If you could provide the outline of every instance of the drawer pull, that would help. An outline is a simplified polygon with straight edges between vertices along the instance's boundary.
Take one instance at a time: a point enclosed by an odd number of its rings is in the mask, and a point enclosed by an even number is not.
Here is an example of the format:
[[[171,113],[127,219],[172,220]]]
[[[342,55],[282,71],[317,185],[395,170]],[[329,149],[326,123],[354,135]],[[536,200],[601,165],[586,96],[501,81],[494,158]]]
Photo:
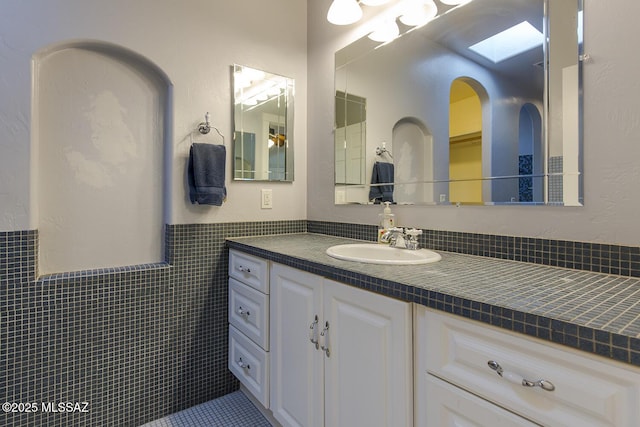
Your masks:
[[[325,326],[321,333],[320,334],[321,344],[320,346],[321,350],[325,352],[326,357],[330,357],[329,340],[328,333],[329,327],[329,323],[330,322],[326,321]]]
[[[238,366],[243,369],[250,370],[250,365],[246,363],[243,362],[242,357],[240,357],[237,362]]]
[[[316,351],[319,347],[319,343],[317,335],[318,316],[316,314],[314,321],[310,324],[309,337],[311,343],[315,345]]]
[[[241,265],[240,264],[237,268],[238,271],[245,273],[251,273],[251,269],[249,267],[245,267]]]
[[[237,314],[241,317],[248,318],[250,315],[250,313],[247,309],[246,311],[240,306],[237,310]]]
[[[542,379],[535,381],[528,380],[512,372],[504,371],[502,367],[495,361],[491,360],[487,362],[489,367],[493,370],[500,376],[513,383],[521,385],[527,387],[539,387],[546,391],[554,391],[555,387],[553,383],[547,380]]]

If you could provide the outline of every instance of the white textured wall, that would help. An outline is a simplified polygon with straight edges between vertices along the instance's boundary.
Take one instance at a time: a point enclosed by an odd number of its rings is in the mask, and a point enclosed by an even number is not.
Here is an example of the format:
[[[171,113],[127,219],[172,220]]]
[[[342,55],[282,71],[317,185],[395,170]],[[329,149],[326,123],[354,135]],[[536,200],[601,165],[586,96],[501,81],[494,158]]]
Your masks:
[[[480,207],[398,206],[395,211],[398,224],[435,229],[525,236],[631,245],[640,245],[640,228],[637,223],[640,212],[640,117],[640,83],[640,59],[628,46],[637,38],[636,17],[640,15],[640,3],[635,0],[617,0],[614,5],[598,0],[585,0],[585,50],[593,59],[584,66],[584,141],[585,207],[484,206]],[[341,27],[332,26],[324,18],[332,0],[308,1],[308,39],[309,99],[314,101],[309,103],[308,157],[315,160],[308,163],[308,218],[314,220],[338,221],[376,224],[379,207],[373,206],[333,205],[333,83],[334,52],[366,33],[371,23]],[[367,6],[364,17],[373,18],[378,11]]]
[[[173,85],[173,122],[170,126],[171,132],[168,193],[165,218],[167,223],[201,223],[255,220],[302,219],[306,217],[306,114],[307,100],[306,51],[306,3],[301,0],[134,0],[89,1],[83,0],[0,0],[0,231],[35,229],[38,224],[38,188],[34,172],[36,155],[31,144],[31,63],[33,54],[44,47],[75,40],[98,40],[122,46],[145,57],[166,73]],[[185,167],[190,143],[189,134],[201,122],[206,111],[211,113],[212,121],[227,137],[227,148],[231,147],[231,110],[230,67],[234,62],[294,78],[296,83],[295,132],[295,183],[261,183],[231,182],[230,152],[227,163],[228,201],[221,207],[190,205],[185,189]],[[260,210],[260,188],[273,188],[274,209]]]

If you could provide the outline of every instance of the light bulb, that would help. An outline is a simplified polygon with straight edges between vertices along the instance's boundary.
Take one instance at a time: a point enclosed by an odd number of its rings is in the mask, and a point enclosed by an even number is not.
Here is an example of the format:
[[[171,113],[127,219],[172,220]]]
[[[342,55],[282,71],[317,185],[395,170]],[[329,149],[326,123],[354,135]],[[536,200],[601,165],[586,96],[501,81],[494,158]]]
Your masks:
[[[378,42],[382,42],[386,43],[396,38],[399,34],[399,30],[398,26],[395,21],[388,21],[384,23],[379,28],[368,35],[371,40]]]
[[[448,5],[458,5],[470,2],[471,0],[440,0],[441,3]]]
[[[331,23],[337,25],[348,25],[357,22],[362,16],[362,10],[356,0],[334,0],[329,9],[327,15],[327,20]]]
[[[361,4],[362,3],[368,6],[377,6],[382,5],[389,2],[389,0],[361,0]]]
[[[406,11],[399,19],[404,25],[411,26],[420,26],[425,24],[435,18],[438,12],[436,4],[431,0],[424,1],[426,2],[418,1],[412,2],[410,7]]]

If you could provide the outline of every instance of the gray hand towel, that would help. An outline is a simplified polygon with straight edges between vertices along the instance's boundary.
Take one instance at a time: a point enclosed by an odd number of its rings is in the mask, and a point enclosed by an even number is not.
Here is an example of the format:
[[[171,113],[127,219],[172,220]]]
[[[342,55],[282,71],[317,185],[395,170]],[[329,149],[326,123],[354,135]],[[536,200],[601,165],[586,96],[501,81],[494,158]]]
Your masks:
[[[373,200],[375,203],[386,202],[393,202],[393,194],[394,188],[393,184],[394,180],[394,167],[393,163],[375,162],[373,166],[371,180],[371,184],[389,184],[387,185],[378,185],[370,187],[369,200]]]
[[[199,143],[195,143],[191,145],[188,168],[189,191],[191,203],[206,204],[210,205],[221,206],[226,197],[225,177],[226,155],[226,149],[224,145],[219,145]]]

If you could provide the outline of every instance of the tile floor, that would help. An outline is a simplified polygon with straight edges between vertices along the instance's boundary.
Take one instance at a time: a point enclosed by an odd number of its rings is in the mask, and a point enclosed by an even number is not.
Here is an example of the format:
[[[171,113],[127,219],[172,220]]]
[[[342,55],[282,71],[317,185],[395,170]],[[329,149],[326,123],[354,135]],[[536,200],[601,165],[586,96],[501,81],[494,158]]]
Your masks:
[[[262,415],[258,410],[241,391],[237,391],[219,398],[193,407],[151,422],[140,427],[271,427],[271,425]]]

